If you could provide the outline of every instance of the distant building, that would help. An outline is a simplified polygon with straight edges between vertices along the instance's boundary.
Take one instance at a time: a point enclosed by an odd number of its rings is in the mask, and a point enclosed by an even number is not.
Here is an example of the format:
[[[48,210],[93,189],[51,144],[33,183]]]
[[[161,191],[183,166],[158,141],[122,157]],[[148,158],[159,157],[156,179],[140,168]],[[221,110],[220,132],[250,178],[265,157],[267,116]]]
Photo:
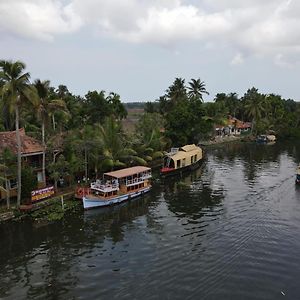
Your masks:
[[[225,125],[217,125],[215,126],[216,134],[220,136],[228,135],[226,136],[233,135],[239,135],[247,133],[251,131],[251,126],[253,125],[249,122],[244,122],[234,117],[230,116],[229,116],[225,123]]]
[[[44,187],[46,183],[45,178],[43,178],[42,162],[43,154],[45,150],[43,146],[40,142],[33,138],[25,134],[25,130],[22,128],[20,129],[21,147],[21,151],[22,165],[23,167],[27,166],[32,168],[37,177],[38,187]],[[7,132],[0,132],[0,155],[5,149],[9,149],[13,154],[17,155],[16,131],[11,131]],[[17,185],[17,181],[15,177],[11,177],[9,181],[9,185],[10,191],[11,196],[16,196]],[[5,192],[0,192],[0,199],[5,198]]]

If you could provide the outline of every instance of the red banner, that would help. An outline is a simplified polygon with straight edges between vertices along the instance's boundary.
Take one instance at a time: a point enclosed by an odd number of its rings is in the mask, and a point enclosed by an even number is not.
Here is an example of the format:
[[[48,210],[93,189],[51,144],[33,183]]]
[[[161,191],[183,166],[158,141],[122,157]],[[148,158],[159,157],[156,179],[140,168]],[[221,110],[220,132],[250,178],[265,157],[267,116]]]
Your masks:
[[[44,199],[45,199],[53,195],[54,193],[54,186],[49,186],[51,187],[42,188],[44,189],[35,190],[31,192],[31,201],[34,202]]]

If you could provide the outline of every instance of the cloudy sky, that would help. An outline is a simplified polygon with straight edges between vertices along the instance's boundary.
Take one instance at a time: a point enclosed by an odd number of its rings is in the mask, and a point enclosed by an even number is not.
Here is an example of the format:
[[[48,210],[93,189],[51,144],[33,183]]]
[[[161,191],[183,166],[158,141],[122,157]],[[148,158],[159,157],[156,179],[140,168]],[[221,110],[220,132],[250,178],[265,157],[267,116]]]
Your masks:
[[[183,77],[188,81],[192,78],[202,78],[211,96],[205,96],[205,101],[211,101],[217,92],[236,92],[241,96],[249,88],[254,86],[264,93],[277,93],[286,98],[300,100],[299,76],[300,66],[300,0],[294,0],[57,0],[0,0],[0,59],[24,60],[33,79],[49,79],[54,86],[65,84],[73,93],[83,95],[89,90],[104,90],[120,93],[122,101],[151,101],[160,97],[176,77]]]

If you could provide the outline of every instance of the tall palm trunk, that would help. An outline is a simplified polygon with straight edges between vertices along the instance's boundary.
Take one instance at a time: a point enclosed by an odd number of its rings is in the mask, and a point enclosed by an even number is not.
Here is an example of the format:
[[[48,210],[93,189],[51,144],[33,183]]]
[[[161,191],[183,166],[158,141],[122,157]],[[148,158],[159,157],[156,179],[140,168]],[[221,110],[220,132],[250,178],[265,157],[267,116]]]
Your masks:
[[[46,153],[45,137],[45,120],[42,120],[42,142],[44,150],[43,149],[42,165],[42,172],[43,180],[44,184],[46,184],[46,180],[45,167],[46,154],[45,151]]]
[[[16,132],[17,150],[17,207],[19,207],[21,203],[21,142],[19,128],[19,107],[20,106],[16,105],[15,111],[16,117],[15,115],[16,125]]]
[[[10,207],[10,197],[9,182],[7,178],[6,178],[5,182],[6,194],[6,199],[7,209],[11,208]]]
[[[55,131],[56,128],[55,123],[55,117],[53,112],[52,116],[53,130]]]
[[[87,149],[86,145],[84,149],[85,159],[85,175],[87,181],[88,175],[88,162],[87,153]]]

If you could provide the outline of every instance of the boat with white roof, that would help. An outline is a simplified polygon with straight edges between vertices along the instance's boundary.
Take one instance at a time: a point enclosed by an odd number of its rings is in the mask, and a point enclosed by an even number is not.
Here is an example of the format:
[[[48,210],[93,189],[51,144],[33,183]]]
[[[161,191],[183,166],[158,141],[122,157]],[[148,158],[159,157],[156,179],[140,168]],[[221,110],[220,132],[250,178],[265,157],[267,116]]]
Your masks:
[[[110,172],[103,174],[103,179],[91,183],[89,188],[78,188],[76,192],[76,196],[82,199],[84,209],[107,206],[117,204],[139,196],[151,190],[151,184],[150,180],[152,176],[151,173],[151,168],[143,166],[136,166],[132,167]]]

